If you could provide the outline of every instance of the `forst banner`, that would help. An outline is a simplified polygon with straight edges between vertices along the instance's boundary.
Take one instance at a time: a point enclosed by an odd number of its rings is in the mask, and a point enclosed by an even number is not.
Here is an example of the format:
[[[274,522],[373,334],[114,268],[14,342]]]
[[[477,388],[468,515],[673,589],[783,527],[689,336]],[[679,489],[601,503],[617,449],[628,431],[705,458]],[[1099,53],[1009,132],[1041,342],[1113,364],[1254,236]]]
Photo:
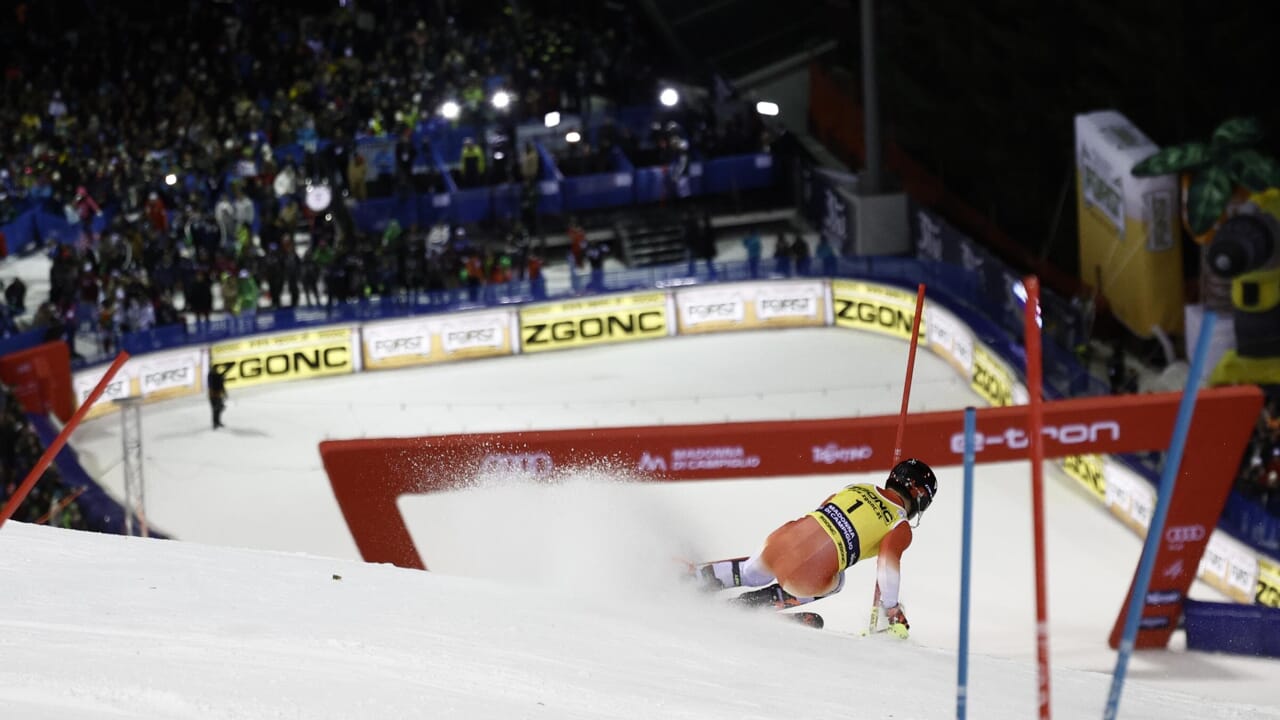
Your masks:
[[[730,285],[701,288],[687,288],[676,292],[677,321],[680,335],[773,327],[810,327],[826,325],[827,317],[824,284],[816,281],[778,282],[766,285],[756,284]]]
[[[216,344],[210,347],[210,360],[212,367],[222,374],[228,387],[241,387],[307,378],[355,373],[358,358],[354,339],[355,331],[351,328],[335,328],[266,336],[257,336],[238,341]]]
[[[1075,126],[1080,269],[1081,278],[1107,299],[1115,315],[1136,335],[1150,338],[1157,327],[1170,334],[1182,334],[1184,301],[1181,246],[1179,226],[1177,178],[1172,175],[1153,178],[1134,177],[1131,168],[1160,149],[1120,113],[1108,110],[1075,116]]]
[[[602,297],[522,308],[519,313],[521,352],[532,353],[576,347],[632,341],[667,336],[672,330],[670,301],[666,292],[656,292]]]
[[[193,348],[131,357],[107,386],[98,402],[87,413],[86,418],[96,418],[117,410],[114,400],[137,396],[148,402],[197,394],[203,391],[206,366],[206,355],[202,349]],[[77,407],[85,401],[106,371],[104,366],[76,373],[72,381]]]
[[[419,318],[366,325],[361,329],[361,349],[365,369],[390,369],[464,359],[510,355],[514,350],[513,312],[478,312],[452,315],[439,318]]]

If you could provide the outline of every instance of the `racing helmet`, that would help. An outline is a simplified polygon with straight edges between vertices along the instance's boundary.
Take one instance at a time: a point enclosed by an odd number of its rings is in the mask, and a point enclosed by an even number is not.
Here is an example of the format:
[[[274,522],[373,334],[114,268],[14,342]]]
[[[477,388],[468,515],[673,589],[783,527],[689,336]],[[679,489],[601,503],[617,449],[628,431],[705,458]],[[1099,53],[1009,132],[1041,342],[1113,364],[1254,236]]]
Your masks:
[[[930,506],[936,493],[937,483],[935,474],[927,464],[918,459],[910,458],[899,463],[892,469],[886,482],[886,487],[896,492],[902,497],[911,501],[909,517],[920,515]]]

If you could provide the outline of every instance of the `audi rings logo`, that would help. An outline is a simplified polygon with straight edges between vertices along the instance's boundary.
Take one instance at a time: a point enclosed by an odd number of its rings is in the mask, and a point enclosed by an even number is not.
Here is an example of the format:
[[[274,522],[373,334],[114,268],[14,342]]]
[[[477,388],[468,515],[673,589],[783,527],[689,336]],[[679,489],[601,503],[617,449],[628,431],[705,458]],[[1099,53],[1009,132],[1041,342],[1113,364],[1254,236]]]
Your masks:
[[[1179,547],[1186,543],[1202,541],[1206,536],[1206,531],[1203,525],[1195,524],[1197,525],[1184,525],[1171,527],[1166,530],[1164,536],[1165,540],[1170,546]]]
[[[541,476],[551,474],[554,470],[554,462],[551,456],[545,452],[534,452],[530,453],[493,453],[485,455],[480,462],[480,473],[509,473]]]

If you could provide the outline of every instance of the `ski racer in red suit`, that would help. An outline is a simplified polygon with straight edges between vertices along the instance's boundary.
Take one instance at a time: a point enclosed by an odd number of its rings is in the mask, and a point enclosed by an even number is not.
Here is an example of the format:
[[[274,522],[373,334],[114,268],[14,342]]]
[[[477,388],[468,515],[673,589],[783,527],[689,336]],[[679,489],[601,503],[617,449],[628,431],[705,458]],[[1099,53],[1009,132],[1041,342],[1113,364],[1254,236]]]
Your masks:
[[[767,537],[761,550],[751,557],[717,561],[696,566],[696,574],[705,587],[712,590],[745,586],[760,588],[739,595],[732,601],[749,606],[771,606],[778,609],[801,605],[840,591],[844,581],[844,571],[859,561],[876,557],[880,608],[894,634],[905,637],[909,625],[898,599],[901,555],[912,542],[911,518],[919,518],[932,503],[938,484],[930,466],[915,458],[898,463],[890,473],[883,488],[870,484],[853,484],[828,497],[818,509],[779,527]]]

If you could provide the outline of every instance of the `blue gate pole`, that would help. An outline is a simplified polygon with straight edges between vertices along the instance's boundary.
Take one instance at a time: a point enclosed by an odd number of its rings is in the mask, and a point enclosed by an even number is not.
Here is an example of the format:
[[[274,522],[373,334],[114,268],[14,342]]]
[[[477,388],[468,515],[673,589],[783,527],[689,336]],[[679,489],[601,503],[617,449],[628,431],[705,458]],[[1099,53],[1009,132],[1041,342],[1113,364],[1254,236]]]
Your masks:
[[[964,418],[964,467],[961,578],[958,657],[957,720],[965,720],[967,707],[967,684],[969,633],[972,532],[973,480],[975,458],[975,446],[976,410],[972,407],[966,407]]]
[[[1188,376],[1181,400],[1170,445],[1163,468],[1155,507],[1145,540],[1139,566],[1126,613],[1126,617],[1111,686],[1104,712],[1104,720],[1115,720],[1117,713],[1128,663],[1134,649],[1136,637],[1157,554],[1192,418],[1199,383],[1202,376],[1213,325],[1216,317],[1214,313],[1205,311]]]

